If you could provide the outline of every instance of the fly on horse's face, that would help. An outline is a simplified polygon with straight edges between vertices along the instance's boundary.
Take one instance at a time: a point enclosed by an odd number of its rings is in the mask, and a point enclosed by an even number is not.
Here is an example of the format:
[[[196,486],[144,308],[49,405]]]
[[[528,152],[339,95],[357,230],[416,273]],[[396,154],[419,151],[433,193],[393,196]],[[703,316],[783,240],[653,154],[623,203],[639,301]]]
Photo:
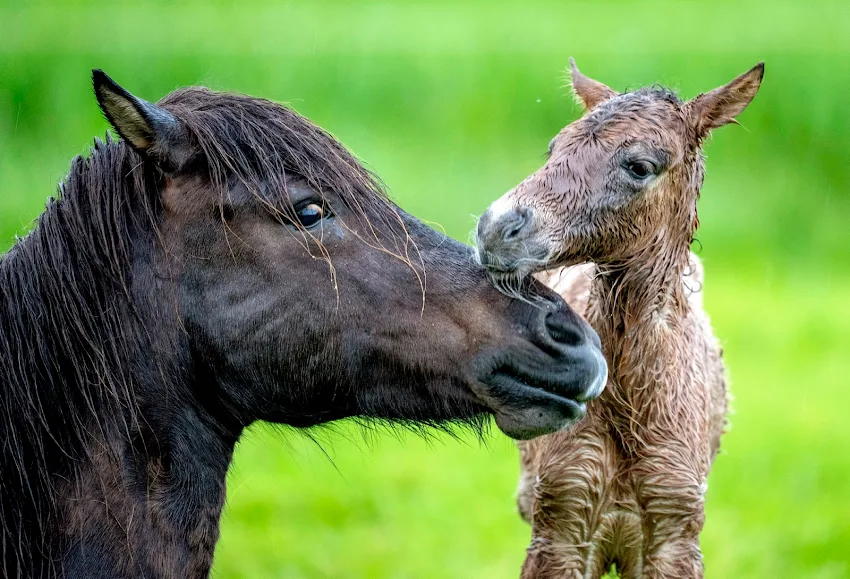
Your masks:
[[[651,87],[623,94],[582,75],[571,61],[573,89],[588,113],[560,131],[550,143],[546,164],[492,204],[479,221],[477,232],[479,259],[496,279],[520,279],[534,271],[586,261],[609,265],[627,261],[667,239],[688,245],[697,224],[696,203],[704,172],[700,146],[711,130],[731,122],[749,104],[759,88],[764,69],[761,64],[722,87],[684,103],[668,89]]]
[[[406,215],[376,191],[370,177],[335,141],[290,111],[273,103],[196,89],[175,93],[156,105],[135,98],[102,74],[95,76],[97,93],[104,112],[121,135],[164,173],[164,219],[160,227],[167,247],[161,260],[179,280],[179,308],[195,361],[210,375],[218,404],[242,425],[259,418],[303,427],[348,416],[439,422],[494,414],[499,427],[512,437],[527,438],[560,429],[584,415],[584,402],[598,394],[606,374],[596,334],[555,295],[547,293],[544,308],[505,298],[488,285],[484,271],[471,263],[467,249]]]

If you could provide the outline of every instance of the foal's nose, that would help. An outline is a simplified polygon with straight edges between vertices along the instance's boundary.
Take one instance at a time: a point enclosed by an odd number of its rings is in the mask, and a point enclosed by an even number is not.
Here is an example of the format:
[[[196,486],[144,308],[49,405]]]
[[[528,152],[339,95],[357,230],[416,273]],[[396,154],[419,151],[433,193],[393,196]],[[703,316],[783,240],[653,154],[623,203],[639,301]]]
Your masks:
[[[479,219],[477,229],[477,244],[483,265],[500,266],[510,270],[510,264],[505,262],[504,258],[510,256],[516,248],[520,248],[530,229],[531,219],[531,212],[528,208],[518,207],[512,207],[503,212],[495,211],[493,206]]]
[[[496,216],[491,208],[480,218],[478,225],[478,232],[479,240],[491,243],[507,243],[522,237],[522,234],[529,222],[530,212],[528,208],[512,208]]]

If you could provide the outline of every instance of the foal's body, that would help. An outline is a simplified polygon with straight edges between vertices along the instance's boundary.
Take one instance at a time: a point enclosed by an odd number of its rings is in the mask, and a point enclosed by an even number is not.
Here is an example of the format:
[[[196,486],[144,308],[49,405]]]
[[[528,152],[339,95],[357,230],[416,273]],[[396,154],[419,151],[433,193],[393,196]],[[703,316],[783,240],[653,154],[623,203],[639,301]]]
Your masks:
[[[652,87],[621,94],[583,75],[572,64],[572,85],[588,113],[563,129],[550,143],[550,157],[544,166],[491,205],[478,224],[479,256],[498,285],[506,289],[534,271],[589,262],[596,264],[565,273],[562,286],[556,273],[548,278],[585,316],[600,336],[610,370],[606,391],[589,409],[587,419],[570,430],[522,443],[523,465],[519,502],[521,513],[532,525],[532,540],[522,574],[523,578],[598,578],[614,564],[623,578],[699,578],[704,573],[698,538],[704,522],[705,483],[725,424],[726,392],[721,352],[701,305],[702,273],[700,262],[689,251],[697,224],[697,201],[705,172],[700,146],[711,130],[731,122],[749,104],[759,87],[763,71],[761,64],[724,86],[684,103],[668,89]]]
[[[702,269],[697,256],[685,253],[676,264],[659,259],[631,266],[614,274],[600,272],[596,266],[575,266],[571,272],[551,271],[540,276],[586,318],[598,332],[611,367],[607,388],[598,401],[589,406],[587,418],[573,429],[520,444],[523,471],[517,498],[521,513],[529,522],[544,518],[548,523],[537,527],[524,570],[524,577],[600,577],[615,562],[621,577],[695,577],[701,573],[698,537],[702,527],[705,484],[725,423],[727,400],[721,351],[701,306]]]

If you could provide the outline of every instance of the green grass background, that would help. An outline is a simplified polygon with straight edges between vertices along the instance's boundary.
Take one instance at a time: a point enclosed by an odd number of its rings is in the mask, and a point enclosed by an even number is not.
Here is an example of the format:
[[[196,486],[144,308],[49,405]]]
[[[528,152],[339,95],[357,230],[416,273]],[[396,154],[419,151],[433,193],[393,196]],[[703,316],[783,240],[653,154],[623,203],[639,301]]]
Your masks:
[[[706,303],[726,350],[735,398],[732,425],[709,482],[707,523],[702,538],[708,577],[850,578],[850,353],[850,3],[758,1],[564,2],[235,2],[53,2],[6,0],[0,6],[0,251],[31,225],[74,157],[107,128],[90,93],[89,69],[100,66],[138,95],[154,100],[180,85],[201,84],[285,101],[335,134],[386,180],[395,199],[405,208],[463,241],[486,205],[541,164],[550,137],[578,114],[564,86],[567,58],[574,55],[584,72],[620,89],[662,81],[687,98],[726,82],[760,60],[767,61],[764,86],[738,127],[723,128],[707,143],[708,173],[700,204],[702,256],[707,270]],[[512,444],[497,433],[486,440],[421,439],[400,433],[368,433],[344,424],[316,432],[323,449],[299,433],[257,425],[241,440],[231,474],[214,577],[459,577],[517,577],[530,532],[514,513],[513,492],[519,465]]]

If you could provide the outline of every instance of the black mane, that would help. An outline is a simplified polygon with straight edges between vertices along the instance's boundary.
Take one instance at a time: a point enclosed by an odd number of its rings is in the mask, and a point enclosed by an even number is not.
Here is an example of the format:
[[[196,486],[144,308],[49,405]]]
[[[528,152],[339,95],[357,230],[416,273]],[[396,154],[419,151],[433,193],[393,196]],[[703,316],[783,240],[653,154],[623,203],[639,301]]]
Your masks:
[[[157,104],[172,113],[186,127],[202,153],[202,160],[214,185],[225,186],[228,180],[234,177],[259,194],[274,208],[286,208],[288,180],[297,177],[304,179],[310,187],[318,191],[332,190],[338,193],[345,203],[355,208],[368,203],[384,203],[382,189],[376,178],[371,174],[344,148],[326,132],[290,109],[268,100],[236,94],[215,92],[204,88],[194,87],[174,91]]]
[[[65,180],[60,184],[58,200],[50,200],[35,229],[0,260],[0,436],[3,440],[0,464],[3,474],[3,491],[0,495],[0,519],[4,523],[0,545],[4,563],[26,561],[46,554],[29,552],[40,547],[31,539],[44,533],[51,522],[55,505],[49,502],[58,481],[69,478],[76,464],[85,459],[93,440],[102,437],[96,417],[118,415],[133,421],[136,406],[129,368],[121,362],[137,354],[141,339],[125,321],[129,310],[129,275],[131,231],[146,228],[151,232],[161,210],[155,193],[157,177],[126,144],[97,141],[88,158],[76,157]],[[11,521],[25,521],[25,528],[10,528]],[[15,569],[4,569],[5,576],[15,576]]]

